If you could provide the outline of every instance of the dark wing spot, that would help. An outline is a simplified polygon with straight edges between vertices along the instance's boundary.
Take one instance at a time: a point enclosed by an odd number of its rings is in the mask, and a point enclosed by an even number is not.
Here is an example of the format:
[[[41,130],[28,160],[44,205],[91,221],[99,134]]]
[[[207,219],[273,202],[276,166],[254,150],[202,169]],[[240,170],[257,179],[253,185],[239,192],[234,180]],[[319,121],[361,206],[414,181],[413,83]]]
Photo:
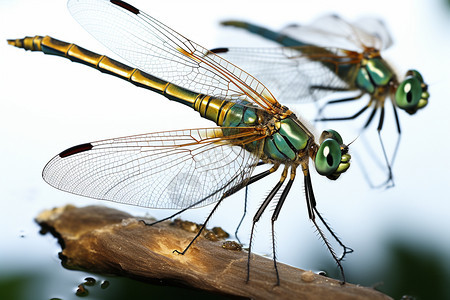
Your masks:
[[[82,144],[75,146],[74,146],[63,151],[58,155],[62,158],[63,158],[79,153],[90,150],[94,147],[93,146],[91,143],[84,143],[86,144]]]
[[[214,53],[225,53],[229,51],[229,48],[216,48],[209,50]]]
[[[123,1],[119,0],[110,0],[111,3],[121,7],[135,14],[139,14],[139,10],[133,6]]]

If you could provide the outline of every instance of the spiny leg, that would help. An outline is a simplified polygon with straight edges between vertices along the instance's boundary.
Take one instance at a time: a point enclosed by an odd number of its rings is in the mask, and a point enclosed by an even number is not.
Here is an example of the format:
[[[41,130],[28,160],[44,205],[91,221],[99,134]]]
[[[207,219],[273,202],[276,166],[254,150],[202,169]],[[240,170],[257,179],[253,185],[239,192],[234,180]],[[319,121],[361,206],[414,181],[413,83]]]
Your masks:
[[[181,252],[177,250],[173,250],[173,253],[177,253],[183,255],[186,253],[186,252],[194,242],[200,235],[206,226],[206,225],[215,211],[221,203],[228,195],[226,194],[224,194],[216,204],[209,214],[208,216],[193,239],[190,242],[185,249]]]
[[[241,218],[235,231],[235,236],[238,242],[242,244],[238,236],[238,232],[243,221],[246,215],[247,209],[248,191],[248,187],[251,183],[255,182],[260,179],[264,178],[266,176],[271,173],[275,172],[278,168],[278,164],[275,168],[270,168],[269,172],[265,172],[257,175],[255,175],[260,177],[256,179],[254,178],[255,176],[251,177],[249,181],[245,187],[244,209],[244,212]],[[261,161],[256,164],[256,166],[260,166],[266,164],[262,161]],[[260,176],[258,176],[262,174],[264,174],[263,178]]]
[[[200,228],[198,232],[185,249],[181,252],[177,250],[172,251],[179,254],[184,255],[185,253],[199,236],[206,226],[206,225],[217,208],[223,200],[224,199],[230,196],[235,193],[241,189],[245,186],[254,182],[262,178],[275,171],[279,166],[279,164],[275,165],[270,169],[266,171],[251,177],[248,181],[244,182],[243,182],[232,188],[223,195],[214,207]]]
[[[278,169],[279,165],[280,164],[276,165],[275,165],[270,169],[258,174],[253,176],[247,181],[240,184],[239,184],[227,192],[225,197],[227,197],[235,193],[244,187],[248,186],[248,185],[257,181],[274,172]],[[198,201],[185,208],[180,210],[173,214],[165,218],[156,221],[151,223],[147,223],[145,220],[141,220],[144,224],[148,226],[152,226],[154,225],[173,218],[178,215],[190,209],[206,200],[206,198],[203,199]]]
[[[253,219],[253,223],[252,225],[248,251],[247,272],[247,277],[246,281],[248,282],[250,278],[250,265],[251,251],[252,241],[255,225],[259,220],[268,205],[277,193],[283,184],[287,176],[287,171],[288,167],[286,165],[279,181],[271,191],[257,211]],[[277,279],[278,277],[278,272],[277,274]]]
[[[344,245],[334,232],[321,215],[318,211],[316,207],[313,208],[322,223],[330,233],[338,244],[344,249],[343,253],[339,259],[337,260],[342,261],[343,261],[346,255],[351,253],[355,251],[351,248]]]
[[[314,212],[317,213],[315,197],[314,196],[311,180],[309,172],[308,165],[306,164],[302,166],[304,175],[305,194],[308,208],[309,218],[313,223],[317,230],[321,238],[328,249],[339,268],[343,279],[343,283],[345,283],[345,276],[343,267],[341,263],[342,258],[345,254],[339,259],[331,246],[331,245],[323,232],[318,225],[315,220],[315,216]],[[343,245],[331,229],[326,223],[320,215],[318,214],[322,222],[333,237],[337,240],[340,245]],[[344,254],[346,251],[345,249],[350,249],[348,253],[354,251],[349,248],[344,246]]]
[[[238,236],[238,232],[243,221],[245,217],[247,212],[247,208],[248,192],[248,184],[245,188],[244,205],[244,211],[242,216],[237,226],[234,234],[236,239],[237,239],[238,243],[242,244]]]
[[[235,193],[244,187],[261,179],[277,170],[280,164],[276,164],[270,169],[258,174],[253,176],[247,181],[237,185],[225,193],[220,199],[214,207],[204,222],[195,236],[188,245],[182,252],[175,250],[172,252],[184,255],[185,253],[199,236],[201,234],[212,215],[223,200],[227,197]],[[204,201],[205,199],[198,201],[186,208],[181,210],[174,214],[170,216],[152,223],[147,223],[143,220],[140,220],[146,225],[151,226],[166,220],[170,219]]]
[[[171,215],[162,219],[149,223],[148,224],[145,220],[141,220],[139,221],[143,223],[147,226],[152,226],[165,221],[168,220],[169,220],[182,213],[192,208],[196,205],[202,202],[203,200],[207,200],[205,199],[204,199],[201,201],[199,201],[183,209],[182,209]]]
[[[277,282],[276,285],[280,285],[280,280],[277,265],[275,246],[274,224],[276,220],[277,220],[282,207],[294,181],[296,172],[296,167],[293,166],[291,169],[291,175],[289,180],[280,197],[276,206],[271,220],[272,228],[272,238],[273,258],[274,266],[277,278]]]

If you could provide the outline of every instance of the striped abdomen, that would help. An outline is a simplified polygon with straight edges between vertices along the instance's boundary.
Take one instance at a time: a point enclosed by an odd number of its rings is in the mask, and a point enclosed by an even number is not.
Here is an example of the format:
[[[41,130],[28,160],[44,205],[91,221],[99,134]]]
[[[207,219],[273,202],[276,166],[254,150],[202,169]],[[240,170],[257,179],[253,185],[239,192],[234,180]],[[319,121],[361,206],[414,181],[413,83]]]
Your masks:
[[[192,108],[199,112],[201,116],[214,122],[220,126],[250,126],[257,125],[258,118],[257,111],[262,111],[255,107],[248,107],[249,103],[244,101],[239,104],[207,95],[194,92],[156,77],[103,55],[92,52],[77,45],[64,42],[48,36],[37,36],[33,37],[25,37],[24,39],[8,40],[8,44],[31,51],[40,51],[46,54],[59,56],[67,58],[74,62],[80,63],[128,81],[137,86],[145,88],[158,93],[173,101],[179,102]]]
[[[35,36],[14,40],[8,40],[9,44],[32,51],[41,51],[46,54],[55,55],[67,58],[74,62],[78,62],[128,81],[136,85],[158,93],[173,101],[181,103],[190,107],[199,112],[201,116],[215,122],[218,126],[229,127],[248,127],[262,125],[266,125],[272,116],[264,110],[257,107],[246,101],[233,102],[194,92],[156,77],[135,68],[130,67],[106,56],[95,53],[74,44],[70,44],[50,37]],[[305,149],[311,137],[310,133],[297,122],[295,116],[291,115],[281,120],[274,120],[272,132],[265,140],[263,151],[268,159],[279,161],[295,160],[299,152]],[[244,146],[251,152],[252,144]]]

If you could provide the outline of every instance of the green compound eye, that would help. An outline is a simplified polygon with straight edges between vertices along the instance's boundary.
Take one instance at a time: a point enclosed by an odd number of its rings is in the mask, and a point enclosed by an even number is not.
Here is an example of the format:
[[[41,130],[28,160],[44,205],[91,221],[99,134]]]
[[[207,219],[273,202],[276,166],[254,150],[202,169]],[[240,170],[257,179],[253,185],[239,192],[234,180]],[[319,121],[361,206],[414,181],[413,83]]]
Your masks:
[[[339,133],[336,131],[332,129],[328,129],[323,131],[319,139],[319,142],[322,143],[325,139],[329,139],[329,138],[333,139],[337,141],[339,145],[343,144],[343,140]]]
[[[328,176],[335,172],[339,166],[341,162],[341,151],[340,146],[336,140],[329,138],[322,142],[316,155],[315,162],[315,166],[318,173],[325,176]]]
[[[416,70],[408,70],[405,76],[406,77],[410,76],[413,77],[417,78],[421,83],[425,83],[424,82],[422,75]]]
[[[398,87],[395,95],[396,103],[399,107],[405,110],[415,111],[421,99],[422,95],[422,90],[421,83],[418,77],[411,77],[406,78]]]

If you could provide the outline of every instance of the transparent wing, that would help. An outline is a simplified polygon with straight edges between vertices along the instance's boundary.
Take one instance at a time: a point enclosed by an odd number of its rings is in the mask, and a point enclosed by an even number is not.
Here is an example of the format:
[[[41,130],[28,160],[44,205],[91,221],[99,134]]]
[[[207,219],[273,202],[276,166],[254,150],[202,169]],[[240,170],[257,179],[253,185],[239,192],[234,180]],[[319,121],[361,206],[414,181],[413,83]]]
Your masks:
[[[362,30],[366,32],[375,38],[376,44],[375,43],[371,45],[374,49],[383,50],[387,49],[393,45],[393,40],[390,33],[385,24],[381,19],[373,18],[365,17],[367,18],[362,18],[353,23],[353,26]]]
[[[267,87],[282,101],[301,101],[318,100],[338,90],[356,90],[354,84],[360,58],[358,53],[334,48],[325,48],[313,46],[301,46],[303,47],[263,48],[220,48],[221,55],[232,62],[242,66],[254,74],[256,78],[266,83]]]
[[[277,112],[281,106],[263,84],[247,73],[237,67],[186,38],[150,16],[126,3],[118,0],[68,0],[68,7],[72,15],[86,30],[107,47],[139,69],[170,82],[196,92],[235,101],[244,99],[272,112]]]
[[[153,208],[178,209],[203,206],[219,200],[224,193],[248,179],[260,157],[264,136],[253,127],[225,128],[218,127],[154,133],[111,139],[79,145],[65,150],[48,162],[43,171],[43,177],[46,182],[61,190],[88,197]]]
[[[293,38],[304,44],[308,44],[325,47],[333,47],[356,51],[362,51],[366,48],[374,48],[380,50],[386,49],[392,45],[392,40],[388,30],[381,20],[374,18],[367,18],[361,19],[352,24],[348,22],[336,15],[329,15],[316,19],[312,24],[304,26],[300,25],[292,25],[285,28],[280,32]]]

